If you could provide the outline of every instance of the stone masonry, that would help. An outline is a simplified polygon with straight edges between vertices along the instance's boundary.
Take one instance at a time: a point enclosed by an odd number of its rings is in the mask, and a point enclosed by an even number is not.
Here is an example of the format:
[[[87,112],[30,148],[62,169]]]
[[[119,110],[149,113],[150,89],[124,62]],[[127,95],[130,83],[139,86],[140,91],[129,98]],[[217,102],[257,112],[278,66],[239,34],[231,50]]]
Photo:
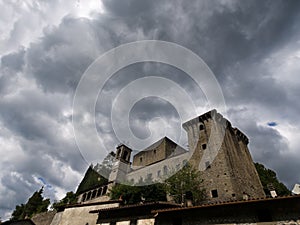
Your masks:
[[[190,151],[194,151],[190,159],[190,163],[195,167],[200,169],[204,182],[204,186],[207,192],[207,195],[210,201],[222,201],[230,199],[239,199],[258,198],[265,197],[262,185],[247,146],[249,141],[247,137],[239,130],[231,126],[231,123],[215,110],[213,110],[183,124],[184,129],[187,131]]]

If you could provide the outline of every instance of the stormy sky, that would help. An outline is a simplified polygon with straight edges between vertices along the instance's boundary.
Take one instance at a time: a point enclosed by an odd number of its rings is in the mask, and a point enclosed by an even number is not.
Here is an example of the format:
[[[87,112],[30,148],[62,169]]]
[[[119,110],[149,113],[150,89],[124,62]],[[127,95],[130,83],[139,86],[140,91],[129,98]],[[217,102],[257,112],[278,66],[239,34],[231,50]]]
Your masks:
[[[138,63],[129,65],[113,74],[98,94],[94,115],[87,113],[79,120],[88,127],[95,127],[101,144],[99,147],[89,138],[91,130],[80,130],[86,149],[80,149],[75,138],[72,121],[73,111],[73,102],[77,86],[84,73],[97,58],[106,52],[123,44],[144,40],[158,40],[176,43],[192,51],[202,58],[211,70],[220,86],[226,103],[226,109],[223,113],[232,123],[246,134],[250,140],[249,146],[253,159],[276,171],[280,180],[290,188],[296,183],[300,183],[300,153],[298,141],[300,137],[300,1],[295,0],[249,1],[227,0],[212,1],[208,0],[190,1],[165,0],[155,1],[128,0],[123,1],[111,0],[66,1],[0,0],[0,160],[0,215],[2,219],[9,218],[12,210],[16,204],[24,203],[33,192],[43,186],[45,191],[44,195],[54,201],[62,198],[67,191],[74,191],[91,161],[86,155],[92,156],[94,162],[99,161],[120,142],[128,142],[115,134],[111,114],[115,106],[119,120],[129,122],[131,130],[136,137],[144,139],[150,144],[166,134],[186,148],[186,135],[181,129],[182,118],[177,107],[185,108],[185,102],[175,94],[172,99],[179,101],[176,106],[159,95],[154,93],[132,105],[129,117],[123,116],[120,109],[127,106],[127,101],[115,101],[128,86],[148,77],[159,77],[177,84],[173,86],[185,90],[191,97],[197,106],[198,113],[203,113],[217,106],[208,104],[205,94],[185,72],[172,66],[155,62]],[[127,94],[128,100],[158,86],[155,82],[148,82],[146,86],[138,86],[136,92]],[[197,115],[186,108],[191,118]]]

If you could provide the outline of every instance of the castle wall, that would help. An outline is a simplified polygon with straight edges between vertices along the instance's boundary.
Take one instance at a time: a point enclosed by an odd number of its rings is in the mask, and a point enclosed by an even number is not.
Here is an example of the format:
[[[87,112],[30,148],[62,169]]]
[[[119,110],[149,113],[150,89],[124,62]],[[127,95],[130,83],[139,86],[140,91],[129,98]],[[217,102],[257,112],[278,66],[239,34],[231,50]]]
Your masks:
[[[132,170],[131,172],[126,175],[126,179],[128,182],[137,184],[141,181],[145,182],[154,181],[160,182],[169,177],[185,165],[189,158],[189,154],[187,151],[186,153],[175,156],[164,160],[159,162],[136,170]]]
[[[163,140],[159,145],[154,147],[154,148],[139,152],[133,157],[133,161],[132,166],[135,167],[140,167],[149,165],[162,160],[165,159],[167,154],[166,149],[166,144]]]

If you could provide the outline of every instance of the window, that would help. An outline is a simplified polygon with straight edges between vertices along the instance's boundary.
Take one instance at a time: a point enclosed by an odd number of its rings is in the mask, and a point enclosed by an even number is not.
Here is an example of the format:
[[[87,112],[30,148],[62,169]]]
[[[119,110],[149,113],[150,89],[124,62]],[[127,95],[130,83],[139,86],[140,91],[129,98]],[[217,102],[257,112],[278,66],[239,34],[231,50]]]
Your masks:
[[[205,145],[207,144],[202,144],[202,149],[205,150],[207,146]]]
[[[92,194],[91,198],[95,198],[97,193],[97,190],[94,190],[92,193]]]
[[[204,130],[204,125],[202,124],[200,124],[199,128],[200,130]]]
[[[86,193],[84,193],[82,199],[82,201],[86,201],[86,196],[87,198]]]
[[[91,192],[88,192],[86,200],[89,200],[91,196]]]
[[[218,193],[216,189],[214,190],[213,191],[212,189],[211,194],[213,198],[217,198],[218,197]]]
[[[123,160],[127,161],[125,160],[127,160],[128,153],[129,152],[125,151],[124,150],[123,157],[122,156]]]
[[[140,157],[140,164],[143,160],[142,157]]]
[[[99,188],[97,193],[97,197],[100,197],[102,192],[102,188]]]
[[[232,197],[235,197],[235,194],[233,192]]]
[[[156,149],[155,148],[153,152],[154,152],[155,155],[156,153]]]
[[[107,186],[104,186],[103,188],[102,195],[106,194],[107,188]]]
[[[205,162],[205,166],[207,169],[211,168],[210,162],[208,161]]]

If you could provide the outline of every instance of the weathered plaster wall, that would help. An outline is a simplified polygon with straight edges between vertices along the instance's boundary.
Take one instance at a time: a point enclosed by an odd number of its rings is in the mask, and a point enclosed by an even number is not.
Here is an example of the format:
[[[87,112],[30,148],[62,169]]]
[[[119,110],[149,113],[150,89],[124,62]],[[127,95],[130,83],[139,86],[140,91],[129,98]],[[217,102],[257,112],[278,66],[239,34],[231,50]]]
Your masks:
[[[107,208],[118,207],[120,203],[114,203],[110,204],[92,205],[78,207],[68,208],[67,208],[62,212],[60,212],[58,217],[53,219],[55,219],[55,223],[51,223],[51,225],[87,225],[85,224],[92,225],[96,225],[98,215],[89,213],[90,211],[95,210]]]

